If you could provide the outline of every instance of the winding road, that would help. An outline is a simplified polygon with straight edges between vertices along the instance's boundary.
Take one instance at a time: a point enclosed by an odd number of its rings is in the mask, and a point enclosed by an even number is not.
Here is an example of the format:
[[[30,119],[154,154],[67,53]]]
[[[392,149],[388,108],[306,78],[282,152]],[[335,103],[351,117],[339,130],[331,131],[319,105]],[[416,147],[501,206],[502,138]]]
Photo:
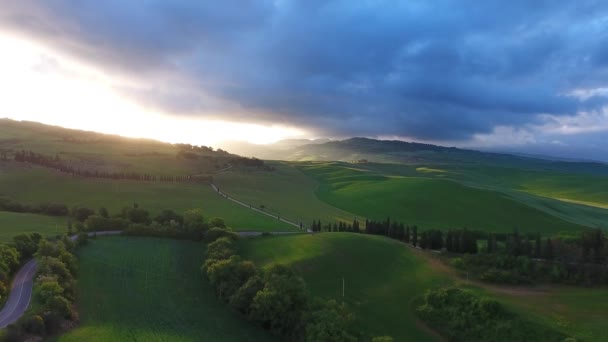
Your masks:
[[[26,264],[22,266],[13,279],[11,290],[8,298],[4,306],[0,312],[0,329],[4,328],[18,320],[28,308],[30,303],[33,289],[33,281],[37,268],[37,263],[35,259],[30,259]],[[121,233],[121,231],[106,231],[102,232],[94,232],[88,233],[89,236],[98,235],[96,236],[107,235],[116,235]],[[74,235],[69,238],[72,240],[76,240],[77,236]]]

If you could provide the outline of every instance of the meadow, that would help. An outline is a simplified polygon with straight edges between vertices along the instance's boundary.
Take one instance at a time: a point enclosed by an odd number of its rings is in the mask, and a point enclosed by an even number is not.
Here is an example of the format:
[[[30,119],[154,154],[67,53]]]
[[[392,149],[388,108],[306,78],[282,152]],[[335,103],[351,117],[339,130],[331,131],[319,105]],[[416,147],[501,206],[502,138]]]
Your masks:
[[[266,162],[276,170],[270,172],[252,169],[233,169],[214,175],[214,181],[224,192],[245,202],[250,203],[257,207],[264,205],[266,211],[277,214],[296,222],[301,222],[305,225],[310,225],[312,221],[320,219],[325,222],[347,221],[351,223],[355,215],[332,206],[320,200],[314,193],[319,184],[313,179],[307,176],[289,163],[281,162]]]
[[[97,209],[104,207],[112,213],[118,213],[124,206],[131,206],[135,203],[148,210],[154,215],[165,209],[172,209],[179,212],[194,208],[202,208],[208,218],[217,217],[224,218],[227,224],[235,230],[254,231],[293,230],[294,228],[281,222],[238,205],[218,196],[207,184],[146,182],[75,177],[39,167],[23,165],[12,162],[4,163],[4,172],[0,174],[0,195],[24,203],[63,203],[70,207],[79,205]]]
[[[279,236],[244,239],[239,242],[240,254],[246,259],[251,259],[258,265],[267,266],[273,263],[281,263],[293,266],[305,280],[311,293],[322,298],[345,301],[355,314],[357,329],[367,336],[390,335],[397,341],[432,341],[436,339],[428,330],[417,322],[412,309],[413,300],[427,289],[445,285],[452,283],[449,277],[432,267],[419,255],[399,242],[381,237],[348,233],[327,233],[313,235]],[[344,279],[345,296],[342,298],[342,279]]]
[[[0,242],[10,242],[14,236],[25,233],[31,233],[36,232],[41,234],[44,236],[52,236],[65,233],[67,232],[67,218],[63,217],[54,217],[34,214],[5,212],[0,211]]]
[[[214,292],[200,270],[203,257],[203,249],[200,243],[150,238],[105,237],[94,240],[79,251],[79,267],[80,271],[78,285],[79,292],[78,305],[82,322],[77,328],[58,338],[59,342],[80,341],[268,341],[273,340],[266,332],[245,320],[216,299]]]
[[[522,232],[553,234],[558,232],[580,230],[582,226],[561,219],[508,197],[500,192],[470,187],[448,179],[424,176],[428,173],[445,175],[445,172],[427,168],[417,171],[418,177],[386,175],[366,169],[341,163],[310,163],[298,165],[305,173],[319,181],[320,185],[317,191],[317,196],[329,204],[371,219],[382,219],[386,217],[409,224],[416,224],[422,229],[438,228],[442,229],[466,227],[470,229],[498,232],[510,232],[516,229]]]
[[[607,311],[608,313],[608,304],[605,299],[608,295],[608,288],[604,287],[594,288],[585,288],[561,285],[550,285],[528,288],[514,288],[490,286],[483,287],[478,284],[472,286],[464,284],[463,286],[472,290],[477,293],[495,298],[504,304],[511,310],[531,320],[552,328],[575,338],[579,341],[608,341],[608,332],[605,328],[608,323]]]

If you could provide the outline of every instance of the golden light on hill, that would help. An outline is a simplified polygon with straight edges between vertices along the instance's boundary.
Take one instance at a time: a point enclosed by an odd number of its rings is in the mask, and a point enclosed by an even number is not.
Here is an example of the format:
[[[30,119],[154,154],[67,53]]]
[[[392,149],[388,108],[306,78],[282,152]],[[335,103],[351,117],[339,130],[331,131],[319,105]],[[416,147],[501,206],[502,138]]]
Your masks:
[[[266,126],[258,124],[189,118],[184,116],[176,116],[143,106],[132,100],[121,95],[115,90],[119,82],[108,75],[34,43],[10,36],[0,35],[0,49],[3,53],[0,69],[0,92],[3,96],[0,102],[0,116],[20,120],[31,120],[71,128],[82,129],[133,137],[144,137],[170,142],[179,142],[208,145],[228,140],[240,140],[256,143],[270,143],[278,140],[301,135],[303,131],[279,125]]]

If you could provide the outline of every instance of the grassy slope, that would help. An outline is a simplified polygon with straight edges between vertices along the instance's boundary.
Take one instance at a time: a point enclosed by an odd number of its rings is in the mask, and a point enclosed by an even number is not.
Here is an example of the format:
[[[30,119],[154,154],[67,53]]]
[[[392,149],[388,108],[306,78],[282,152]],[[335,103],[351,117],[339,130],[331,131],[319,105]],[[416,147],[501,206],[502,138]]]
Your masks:
[[[292,230],[290,226],[240,206],[218,196],[205,184],[187,184],[159,183],[109,180],[101,179],[88,179],[70,176],[38,167],[22,167],[15,163],[9,163],[8,172],[0,173],[0,195],[5,196],[24,203],[34,203],[53,202],[64,203],[69,206],[82,205],[96,209],[106,207],[112,213],[116,213],[125,206],[130,206],[136,203],[149,210],[154,214],[159,212],[163,209],[173,209],[180,212],[193,208],[202,208],[209,217],[219,217],[224,218],[228,225],[237,230],[260,230],[264,231],[279,230]]]
[[[25,150],[32,150],[37,153],[53,156],[57,153],[64,160],[70,161],[79,168],[101,170],[116,172],[131,172],[148,173],[156,175],[183,175],[204,173],[223,167],[222,162],[215,160],[211,161],[203,159],[196,160],[176,159],[179,148],[170,144],[146,139],[134,139],[83,131],[64,129],[64,128],[32,123],[24,123],[0,119],[0,149]],[[62,140],[65,137],[77,139],[77,143]],[[209,152],[205,155],[217,157],[222,155],[213,152]]]
[[[63,342],[74,341],[261,341],[272,340],[266,333],[227,308],[223,303],[218,302],[211,288],[200,272],[200,265],[203,258],[201,245],[190,242],[144,238],[111,237],[97,239],[83,249],[80,256],[79,305],[82,321],[79,327],[58,339]]]
[[[12,241],[13,236],[23,233],[28,233],[37,232],[45,236],[51,236],[67,232],[67,219],[62,217],[52,217],[41,215],[22,213],[18,213],[4,212],[0,211],[0,242],[7,242]]]
[[[412,300],[429,288],[449,283],[448,277],[428,267],[424,260],[400,243],[382,237],[344,233],[330,233],[326,234],[268,237],[241,240],[241,252],[244,257],[253,260],[262,266],[277,262],[293,265],[305,279],[312,294],[326,298],[342,299],[342,276],[345,280],[345,299],[356,314],[358,327],[363,333],[371,335],[392,335],[398,341],[420,341],[433,340],[433,337],[417,324],[411,308]]]
[[[270,164],[276,168],[274,172],[237,169],[221,173],[214,176],[215,183],[225,192],[247,203],[252,203],[257,206],[264,205],[267,211],[279,214],[291,220],[309,225],[313,220],[320,219],[325,222],[334,222],[338,220],[352,221],[354,215],[329,205],[318,199],[314,192],[319,184],[288,163],[274,162]]]
[[[491,289],[471,288],[476,292],[493,297],[504,303],[512,310],[529,319],[553,328],[574,337],[580,341],[608,341],[608,332],[605,327],[608,323],[608,303],[606,299],[608,295],[608,288],[588,288],[564,286],[553,286],[545,289],[527,291],[523,288],[512,291],[495,291]]]
[[[473,229],[509,232],[516,228],[523,232],[534,232],[553,233],[563,231],[574,231],[582,227],[560,219],[507,197],[497,192],[469,187],[455,182],[437,177],[426,177],[427,172],[445,174],[426,168],[420,171],[410,170],[417,172],[418,177],[396,176],[388,177],[377,173],[353,168],[338,163],[315,163],[299,165],[305,172],[319,181],[321,185],[317,193],[320,198],[329,203],[345,210],[376,219],[388,217],[411,224],[416,224],[423,228],[438,228],[467,227]]]

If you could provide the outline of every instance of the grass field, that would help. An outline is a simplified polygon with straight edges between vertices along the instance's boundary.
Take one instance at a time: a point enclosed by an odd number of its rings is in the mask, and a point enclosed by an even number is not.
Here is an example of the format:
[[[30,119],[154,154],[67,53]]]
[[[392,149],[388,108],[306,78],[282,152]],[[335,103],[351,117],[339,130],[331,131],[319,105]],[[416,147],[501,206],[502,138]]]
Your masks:
[[[529,319],[553,328],[574,337],[579,341],[608,341],[608,332],[605,327],[608,323],[608,303],[606,299],[608,295],[608,288],[587,288],[564,286],[551,286],[544,288],[527,290],[526,288],[509,291],[494,291],[477,287],[469,288],[476,292],[493,297],[505,304],[512,310]]]
[[[305,175],[299,170],[288,163],[278,162],[270,162],[276,168],[273,172],[247,169],[234,169],[214,175],[214,180],[221,190],[247,203],[251,203],[256,206],[264,205],[267,211],[278,214],[295,222],[301,222],[308,226],[314,220],[320,219],[324,222],[335,222],[340,220],[351,222],[355,215],[332,206],[318,199],[314,192],[318,185],[316,181]]]
[[[134,202],[155,214],[164,209],[171,209],[181,212],[194,208],[202,208],[208,217],[222,217],[228,225],[236,230],[270,231],[277,230],[293,230],[294,228],[283,223],[240,206],[220,197],[207,184],[186,184],[151,182],[141,182],[122,180],[90,179],[70,176],[38,167],[24,167],[15,163],[8,163],[0,177],[0,195],[25,203],[41,203],[48,202],[63,203],[69,206],[81,205],[97,209],[104,206],[112,213],[116,213],[126,206],[132,206]]]
[[[418,324],[411,309],[413,299],[429,288],[449,284],[449,277],[428,266],[421,257],[400,243],[383,237],[344,233],[327,233],[326,234],[266,237],[240,240],[240,251],[243,257],[252,260],[260,265],[269,265],[275,262],[292,265],[304,277],[311,293],[322,298],[342,300],[342,277],[345,282],[345,300],[355,313],[357,321],[357,326],[365,335],[391,335],[398,341],[433,341],[434,337]]]
[[[62,342],[77,341],[268,341],[273,340],[263,330],[245,320],[216,299],[214,292],[200,270],[203,257],[202,244],[191,242],[144,238],[108,237],[98,239],[82,249],[79,256],[80,275],[78,284],[80,296],[78,303],[81,319],[80,326],[57,340]]]
[[[321,183],[317,193],[319,198],[336,207],[373,219],[382,219],[387,217],[410,224],[418,224],[422,229],[437,228],[450,228],[465,227],[473,229],[501,232],[509,232],[516,228],[523,232],[555,233],[562,231],[573,231],[581,229],[581,226],[561,219],[508,197],[499,192],[469,187],[453,181],[436,177],[426,177],[421,174],[431,173],[443,176],[447,173],[437,169],[409,170],[420,174],[416,177],[408,176],[389,176],[339,163],[298,164],[303,171]]]
[[[4,212],[0,211],[0,242],[10,242],[14,236],[19,234],[36,232],[41,234],[44,236],[51,236],[68,232],[67,231],[67,219],[62,217],[52,217],[48,216],[24,213],[20,213]]]

